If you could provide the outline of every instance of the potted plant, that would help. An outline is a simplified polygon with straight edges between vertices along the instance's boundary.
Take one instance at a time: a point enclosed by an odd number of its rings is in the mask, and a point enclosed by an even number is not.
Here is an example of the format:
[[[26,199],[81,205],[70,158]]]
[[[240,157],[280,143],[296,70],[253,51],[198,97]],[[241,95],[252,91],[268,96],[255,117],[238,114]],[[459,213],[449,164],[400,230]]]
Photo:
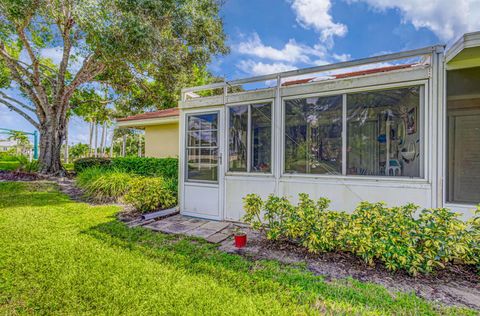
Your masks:
[[[234,232],[234,237],[235,247],[238,248],[242,248],[246,246],[247,242],[247,236],[245,232],[238,227],[235,227]]]

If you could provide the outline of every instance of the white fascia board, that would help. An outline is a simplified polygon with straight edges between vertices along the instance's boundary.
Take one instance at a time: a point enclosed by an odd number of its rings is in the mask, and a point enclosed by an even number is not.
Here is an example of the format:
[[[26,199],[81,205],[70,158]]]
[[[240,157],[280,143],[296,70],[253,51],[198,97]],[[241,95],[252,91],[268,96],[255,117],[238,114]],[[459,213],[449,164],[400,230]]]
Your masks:
[[[469,33],[465,34],[458,40],[446,51],[445,58],[445,62],[448,63],[454,58],[462,51],[465,49],[480,46],[480,32],[472,32],[474,33]]]
[[[119,128],[132,128],[149,126],[160,125],[170,124],[179,122],[179,117],[177,116],[173,116],[171,117],[158,118],[144,119],[137,120],[121,121],[117,121],[115,126]]]

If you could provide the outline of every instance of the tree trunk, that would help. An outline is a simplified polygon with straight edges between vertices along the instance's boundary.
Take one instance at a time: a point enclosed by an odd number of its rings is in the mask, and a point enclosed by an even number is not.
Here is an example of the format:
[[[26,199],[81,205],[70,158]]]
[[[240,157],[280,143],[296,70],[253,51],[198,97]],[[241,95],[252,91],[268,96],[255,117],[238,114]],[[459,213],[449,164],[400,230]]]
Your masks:
[[[94,139],[94,156],[95,158],[98,157],[98,124],[95,120]]]
[[[65,126],[60,126],[55,124],[49,123],[51,124],[45,123],[40,128],[40,149],[39,162],[41,167],[39,171],[44,174],[49,174],[59,176],[64,176],[64,170],[61,164],[61,148],[63,140],[65,136]]]
[[[68,119],[67,121],[65,131],[65,140],[64,144],[65,148],[64,153],[64,163],[68,163],[69,161],[69,153],[68,136]]]
[[[93,123],[94,125],[93,121],[90,122],[89,131],[89,141],[88,156],[90,157],[92,153],[92,147],[93,131]]]
[[[122,150],[122,157],[125,157],[126,155],[126,147],[127,135],[125,134],[123,135]]]

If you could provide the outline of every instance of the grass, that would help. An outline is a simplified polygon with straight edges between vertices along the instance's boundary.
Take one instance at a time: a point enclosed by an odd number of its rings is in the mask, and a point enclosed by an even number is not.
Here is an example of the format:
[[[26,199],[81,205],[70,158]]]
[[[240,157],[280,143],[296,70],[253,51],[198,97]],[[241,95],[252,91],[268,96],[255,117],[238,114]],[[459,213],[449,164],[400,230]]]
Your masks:
[[[17,169],[18,168],[20,163],[17,161],[12,161],[0,160],[0,170],[12,171]]]
[[[302,266],[282,265],[275,261],[256,261],[218,251],[214,246],[203,241],[151,232],[142,228],[129,229],[113,217],[119,209],[114,206],[92,206],[71,201],[51,183],[0,183],[0,314],[126,314],[147,315],[154,314],[183,315],[203,314],[254,315],[263,314],[286,315],[329,313],[334,314],[408,315],[467,314],[476,315],[472,311],[454,308],[440,308],[411,294],[397,294],[393,296],[380,286],[351,280],[328,282],[310,273]]]

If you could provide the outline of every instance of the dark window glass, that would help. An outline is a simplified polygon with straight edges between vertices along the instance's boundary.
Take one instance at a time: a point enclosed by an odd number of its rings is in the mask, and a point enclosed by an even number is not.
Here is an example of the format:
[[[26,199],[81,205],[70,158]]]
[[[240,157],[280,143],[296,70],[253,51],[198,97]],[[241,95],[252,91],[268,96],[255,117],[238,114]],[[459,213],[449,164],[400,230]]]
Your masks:
[[[421,137],[420,100],[420,86],[406,88],[347,94],[347,174],[354,175],[391,176],[420,177],[421,161]]]
[[[306,98],[295,99],[285,101],[285,172],[290,173],[321,174],[342,174],[342,95],[337,96]]]
[[[270,172],[271,168],[271,143],[272,139],[271,130],[271,103],[266,104],[255,104],[251,106],[251,151],[252,155],[251,160],[251,172]]]
[[[217,135],[218,115],[216,112],[211,114],[189,115],[187,121],[187,178],[188,180],[207,181],[217,181],[218,177],[218,139]]]
[[[247,145],[248,113],[248,105],[243,106],[235,106],[229,108],[229,171],[247,171]]]

